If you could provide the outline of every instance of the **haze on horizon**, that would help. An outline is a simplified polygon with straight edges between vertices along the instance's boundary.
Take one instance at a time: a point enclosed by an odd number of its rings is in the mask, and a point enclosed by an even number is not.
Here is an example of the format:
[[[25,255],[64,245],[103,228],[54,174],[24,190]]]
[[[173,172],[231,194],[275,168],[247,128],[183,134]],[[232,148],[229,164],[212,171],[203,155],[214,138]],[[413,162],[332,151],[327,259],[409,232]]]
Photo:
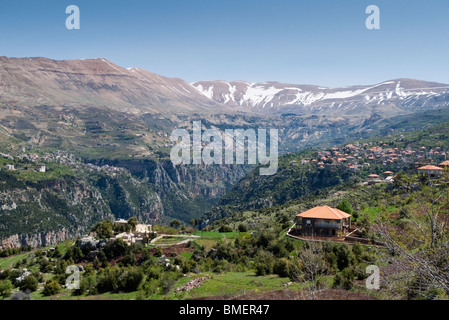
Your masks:
[[[176,0],[162,1],[64,1],[52,0],[41,3],[29,0],[18,0],[13,2],[2,2],[0,6],[0,55],[11,57],[43,57],[60,60],[72,59],[105,58],[123,67],[138,67],[168,77],[178,77],[190,82],[205,80],[242,80],[252,82],[277,81],[286,83],[311,84],[333,87],[379,83],[386,80],[401,78],[410,78],[449,84],[449,65],[446,60],[449,53],[449,25],[447,17],[449,2],[443,0],[375,1],[356,0],[328,1],[321,0],[307,1],[288,0],[278,1],[235,0],[227,1]],[[367,30],[365,26],[365,8],[371,4],[378,5],[381,11],[381,30]],[[65,8],[72,4],[79,6],[81,13],[81,30],[66,30],[65,25]]]

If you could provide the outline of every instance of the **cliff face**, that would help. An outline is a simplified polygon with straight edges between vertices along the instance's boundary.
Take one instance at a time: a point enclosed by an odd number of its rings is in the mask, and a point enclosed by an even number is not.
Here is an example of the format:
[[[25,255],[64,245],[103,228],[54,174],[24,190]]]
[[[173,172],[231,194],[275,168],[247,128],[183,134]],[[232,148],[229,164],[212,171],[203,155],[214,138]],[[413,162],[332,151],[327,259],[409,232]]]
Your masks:
[[[18,178],[16,174],[0,171],[0,248],[23,246],[30,245],[34,247],[52,245],[84,232],[99,220],[112,218],[111,212],[99,189],[95,187],[81,175],[77,177],[65,176],[55,179],[39,181],[28,180],[24,178]]]
[[[152,213],[147,216],[152,222],[167,222],[174,218],[187,222],[191,219],[200,217],[207,211],[235,184],[242,178],[249,169],[248,167],[231,165],[221,166],[214,165],[210,166],[197,166],[193,165],[183,166],[174,166],[170,160],[162,161],[158,162],[150,160],[109,160],[103,159],[94,163],[98,165],[109,165],[126,168],[130,171],[134,178],[133,179],[154,192],[152,196],[158,198],[158,201],[152,201],[153,206],[148,208]],[[157,208],[153,207],[157,203]]]
[[[96,164],[103,165],[107,164],[128,169],[128,173],[112,176],[98,172],[94,173],[78,170],[74,175],[63,175],[56,179],[37,181],[18,179],[15,174],[0,170],[0,249],[30,245],[34,247],[52,245],[87,232],[99,221],[107,219],[128,219],[133,216],[146,223],[166,223],[175,218],[187,222],[191,219],[200,217],[207,211],[244,175],[247,168],[239,166],[174,166],[170,161],[132,160],[99,160]]]
[[[20,234],[16,234],[6,238],[0,240],[0,250],[4,249],[21,247],[30,245],[34,248],[55,245],[68,239],[74,236],[74,234],[70,234],[64,229],[57,231],[43,232],[35,234],[28,235]]]

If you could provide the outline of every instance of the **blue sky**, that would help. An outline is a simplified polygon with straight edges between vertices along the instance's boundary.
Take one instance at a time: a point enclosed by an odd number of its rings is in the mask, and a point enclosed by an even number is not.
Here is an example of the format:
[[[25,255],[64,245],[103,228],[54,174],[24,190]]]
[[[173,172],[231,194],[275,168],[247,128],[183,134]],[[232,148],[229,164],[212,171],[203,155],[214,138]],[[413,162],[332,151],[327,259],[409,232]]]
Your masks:
[[[188,81],[209,80],[243,80],[258,82],[271,80],[290,83],[335,86],[370,84],[401,77],[449,83],[449,1],[445,0],[275,0],[126,0],[93,0],[83,1],[48,0],[42,1],[28,0],[0,1],[0,55],[11,57],[29,57],[40,56],[57,59],[106,58],[124,67],[140,67],[165,76],[182,78]],[[81,30],[67,30],[65,8],[72,4],[79,6],[81,13]],[[372,4],[379,6],[381,13],[381,30],[367,30],[365,8]]]

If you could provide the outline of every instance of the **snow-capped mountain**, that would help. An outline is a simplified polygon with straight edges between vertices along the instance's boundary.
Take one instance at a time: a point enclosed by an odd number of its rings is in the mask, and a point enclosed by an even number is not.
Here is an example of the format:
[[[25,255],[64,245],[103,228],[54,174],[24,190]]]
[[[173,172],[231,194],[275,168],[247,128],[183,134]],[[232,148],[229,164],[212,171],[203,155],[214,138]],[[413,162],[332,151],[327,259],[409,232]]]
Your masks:
[[[356,114],[366,116],[373,113],[389,116],[437,108],[449,107],[449,85],[445,84],[407,79],[400,79],[387,81],[374,85],[337,88],[329,88],[313,85],[287,84],[276,82],[251,83],[243,81],[202,81],[191,84],[181,79],[164,77],[139,68],[123,68],[105,59],[67,60],[62,61],[43,58],[14,58],[0,57],[0,105],[37,106],[41,105],[103,107],[134,113],[157,112],[177,113],[190,112],[199,113],[240,111],[262,113],[280,113],[342,115],[351,115]]]
[[[232,107],[236,109],[248,111],[252,109],[271,113],[280,112],[289,112],[296,113],[324,111],[361,109],[365,106],[375,105],[379,106],[393,104],[398,107],[408,109],[412,112],[416,109],[431,109],[449,106],[449,85],[445,84],[407,79],[397,79],[369,86],[357,86],[338,88],[329,88],[311,85],[297,85],[274,82],[252,83],[241,81],[226,82],[222,81],[202,81],[191,84],[205,96],[215,101]]]

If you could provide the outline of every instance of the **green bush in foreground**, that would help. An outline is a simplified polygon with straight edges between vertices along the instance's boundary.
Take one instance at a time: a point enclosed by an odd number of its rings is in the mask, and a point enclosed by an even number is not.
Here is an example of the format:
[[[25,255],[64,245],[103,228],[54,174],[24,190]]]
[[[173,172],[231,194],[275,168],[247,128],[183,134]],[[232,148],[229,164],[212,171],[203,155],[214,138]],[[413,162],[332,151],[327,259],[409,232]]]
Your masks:
[[[13,286],[11,282],[12,281],[6,280],[4,281],[0,281],[0,296],[4,298],[5,298],[9,297],[12,293]]]
[[[38,281],[35,276],[31,275],[26,277],[20,282],[19,287],[21,291],[25,291],[29,290],[31,292],[36,291],[38,287]]]
[[[59,283],[56,281],[52,279],[51,279],[47,281],[44,287],[43,294],[46,296],[51,296],[57,294],[61,291],[61,287]]]

